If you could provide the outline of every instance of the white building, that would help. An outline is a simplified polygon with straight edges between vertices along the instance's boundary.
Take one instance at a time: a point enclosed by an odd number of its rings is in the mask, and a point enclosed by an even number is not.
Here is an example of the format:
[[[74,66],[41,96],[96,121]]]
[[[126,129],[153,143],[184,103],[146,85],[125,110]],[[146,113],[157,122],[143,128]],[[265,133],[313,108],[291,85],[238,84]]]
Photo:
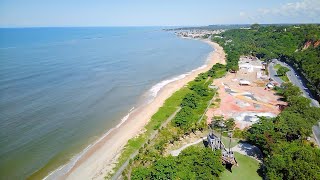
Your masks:
[[[245,80],[240,80],[239,83],[239,85],[250,85],[251,83],[249,81]]]

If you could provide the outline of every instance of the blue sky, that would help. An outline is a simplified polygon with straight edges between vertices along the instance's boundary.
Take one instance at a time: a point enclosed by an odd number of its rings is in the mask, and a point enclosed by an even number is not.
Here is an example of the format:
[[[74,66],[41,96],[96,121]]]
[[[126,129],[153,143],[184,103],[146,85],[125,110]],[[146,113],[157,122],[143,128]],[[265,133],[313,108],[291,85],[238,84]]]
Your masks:
[[[270,23],[320,23],[320,0],[122,0],[0,0],[0,27],[21,27],[44,26],[179,26],[219,24]]]

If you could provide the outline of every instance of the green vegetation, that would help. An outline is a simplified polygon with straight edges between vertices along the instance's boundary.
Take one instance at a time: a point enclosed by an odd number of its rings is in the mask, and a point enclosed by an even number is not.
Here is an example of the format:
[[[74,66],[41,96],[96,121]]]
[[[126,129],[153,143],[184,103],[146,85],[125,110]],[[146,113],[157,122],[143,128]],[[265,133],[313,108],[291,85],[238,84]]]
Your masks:
[[[283,67],[279,64],[276,64],[274,67],[275,70],[277,70],[281,67]]]
[[[214,78],[223,77],[227,70],[238,71],[238,60],[241,55],[252,55],[266,61],[276,58],[294,65],[309,81],[315,89],[320,89],[320,76],[318,72],[320,64],[320,47],[316,45],[319,41],[320,25],[302,25],[297,28],[293,26],[261,26],[255,23],[250,30],[240,29],[229,30],[221,34],[223,38],[212,38],[223,47],[227,54],[227,65],[216,64],[207,73],[202,73],[185,87],[177,92],[167,100],[164,106],[160,108],[146,127],[146,132],[136,138],[129,141],[120,159],[120,165],[129,158],[131,154],[139,148],[139,154],[132,159],[123,173],[123,178],[140,179],[217,179],[222,172],[221,179],[260,179],[259,174],[268,179],[320,179],[320,150],[313,147],[312,143],[307,140],[312,132],[311,128],[320,118],[320,108],[310,107],[310,100],[301,96],[301,90],[290,83],[285,83],[280,87],[275,88],[278,94],[283,97],[284,101],[288,102],[288,106],[276,118],[260,118],[259,122],[248,129],[243,131],[234,128],[234,120],[229,119],[225,124],[229,130],[234,129],[233,137],[244,138],[250,143],[259,147],[264,156],[264,165],[260,166],[256,160],[239,154],[235,154],[240,166],[233,169],[233,173],[225,171],[220,162],[220,151],[213,152],[200,146],[191,147],[186,149],[177,157],[168,156],[166,150],[169,145],[192,133],[203,131],[206,127],[206,123],[202,121],[198,122],[216,91],[207,87]],[[160,129],[161,125],[180,105],[181,109],[167,126]],[[284,76],[287,69],[277,66],[278,74]],[[146,140],[154,131],[159,131],[152,140]],[[227,145],[228,138],[224,137],[222,139]],[[214,122],[219,126],[218,117]]]
[[[226,120],[224,124],[225,124],[227,130],[233,130],[234,129],[236,124],[235,125],[235,120],[232,118],[230,118]]]
[[[270,179],[306,179],[304,180],[313,179],[320,179],[320,149],[315,149],[309,146],[303,145],[301,147],[301,143],[294,142],[292,143],[287,143],[279,144],[274,150],[274,155],[267,159],[265,163],[266,168],[265,172],[267,177]]]
[[[275,118],[261,118],[259,122],[244,132],[239,134],[243,136],[251,143],[259,147],[263,153],[265,163],[258,171],[267,179],[320,179],[320,150],[313,147],[313,144],[306,139],[312,134],[312,127],[320,118],[320,109],[315,107],[310,107],[310,100],[301,96],[301,92],[299,88],[289,83],[285,83],[280,87],[276,89],[278,94],[284,97],[282,99],[288,102],[288,106]],[[227,70],[237,70],[239,55],[252,55],[266,61],[276,58],[293,65],[301,74],[307,78],[309,87],[315,94],[320,88],[320,73],[318,72],[320,68],[320,25],[282,26],[268,26],[262,27],[255,23],[250,30],[242,29],[234,29],[222,33],[222,38],[214,38],[212,39],[222,45],[227,54]],[[278,65],[276,66],[278,75],[284,79],[287,69]]]
[[[129,140],[121,154],[119,158],[115,168],[114,167],[114,171],[117,171],[124,162],[128,160],[131,154],[140,149],[147,140],[150,135],[156,130],[158,130],[162,123],[171,115],[175,112],[181,103],[184,96],[190,92],[191,91],[187,88],[183,88],[178,91],[174,93],[171,97],[167,99],[162,107],[160,107],[158,111],[152,116],[151,120],[146,126],[146,132],[140,135],[139,136]],[[107,175],[111,177],[111,174]]]
[[[166,147],[178,140],[182,137],[198,131],[203,131],[206,127],[206,123],[203,121],[198,122],[216,91],[208,87],[212,82],[213,78],[223,77],[226,72],[225,66],[220,64],[215,64],[208,72],[199,74],[199,76],[189,83],[188,86],[178,91],[166,101],[165,105],[153,116],[151,121],[147,126],[147,132],[141,136],[147,136],[151,130],[159,128],[162,123],[180,106],[180,110],[169,124],[164,128],[159,129],[159,133],[154,138],[143,145],[143,140],[140,146],[139,154],[134,159],[130,161],[130,164],[123,173],[124,177],[130,177],[133,179],[166,179],[170,178],[191,179],[203,179],[205,176],[210,179],[216,178],[223,170],[220,160],[220,151],[218,154],[210,153],[206,153],[207,149],[191,149],[180,155],[176,158],[170,157],[163,157]],[[215,163],[205,164],[210,161],[205,161],[205,159],[210,159]],[[192,160],[193,165],[190,164]],[[167,112],[169,109],[170,113]]]
[[[239,144],[240,140],[236,138],[232,138],[231,140],[231,144],[230,142],[230,138],[226,136],[228,135],[226,133],[224,136],[223,134],[221,138],[224,145],[225,144],[228,148],[229,146],[229,142],[230,144],[230,146],[231,148],[237,146],[235,145]]]
[[[289,82],[289,80],[286,74],[289,70],[290,71],[287,67],[284,67],[280,65],[280,66],[277,70],[277,75],[285,82]]]
[[[166,157],[161,157],[155,161],[152,165],[148,167],[142,166],[133,169],[131,178],[132,180],[151,179],[183,179],[187,180],[206,179],[218,179],[219,176],[224,170],[220,157],[222,152],[218,151],[213,152],[208,148],[203,148],[196,146],[192,146],[180,152],[179,156],[175,157],[170,156]]]
[[[218,63],[214,65],[207,73],[208,76],[215,78],[219,78],[223,77],[226,73],[226,69],[225,65],[223,65]]]
[[[225,170],[220,177],[221,180],[233,180],[238,179],[255,180],[259,180],[263,179],[259,176],[258,172],[259,166],[259,162],[254,159],[236,152],[235,151],[235,156],[239,165],[238,167],[234,167],[232,168],[232,172]]]
[[[210,35],[211,34],[206,34],[201,37],[203,39],[208,39]]]
[[[278,26],[262,26],[255,24],[249,29],[235,29],[229,30],[221,34],[222,38],[213,38],[214,41],[219,43],[225,49],[227,56],[227,70],[238,70],[238,60],[240,55],[252,55],[266,61],[276,58],[291,64],[309,81],[308,86],[315,94],[319,94],[320,84],[320,75],[319,71],[320,67],[320,25]]]
[[[280,76],[286,76],[286,73],[289,71],[291,71],[286,67],[281,66],[277,71],[277,75]]]
[[[288,82],[289,82],[289,78],[285,75],[284,76],[280,76],[280,78],[283,80],[281,81]]]
[[[283,110],[277,117],[269,119],[267,118],[261,118],[259,123],[255,124],[247,131],[246,135],[249,142],[259,147],[265,157],[265,165],[262,171],[268,179],[320,179],[320,175],[316,172],[320,172],[320,150],[316,148],[313,148],[313,144],[306,140],[312,132],[312,127],[320,118],[320,109],[315,107],[310,107],[310,100],[300,95],[301,93],[300,89],[290,83],[284,83],[281,87],[277,89],[277,92],[284,97],[284,100],[288,102],[288,107]]]

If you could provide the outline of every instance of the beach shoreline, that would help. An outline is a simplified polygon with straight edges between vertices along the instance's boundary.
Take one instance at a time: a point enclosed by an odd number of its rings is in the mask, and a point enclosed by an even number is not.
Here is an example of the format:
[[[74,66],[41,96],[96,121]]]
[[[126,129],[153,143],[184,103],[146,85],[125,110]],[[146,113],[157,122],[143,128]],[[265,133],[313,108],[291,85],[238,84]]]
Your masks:
[[[149,103],[141,106],[133,110],[127,115],[127,119],[119,123],[116,127],[111,129],[94,143],[86,148],[76,160],[73,164],[71,163],[72,168],[66,172],[54,176],[48,175],[47,179],[57,178],[66,179],[104,179],[107,172],[112,170],[124,147],[131,138],[135,137],[143,131],[145,126],[151,118],[158,110],[171,95],[191,81],[199,74],[208,71],[214,64],[218,63],[225,64],[225,54],[221,46],[209,40],[201,40],[201,41],[209,44],[214,49],[209,54],[204,65],[195,69],[175,80],[170,82],[162,87],[156,94],[155,98]],[[65,167],[64,165],[60,170]]]

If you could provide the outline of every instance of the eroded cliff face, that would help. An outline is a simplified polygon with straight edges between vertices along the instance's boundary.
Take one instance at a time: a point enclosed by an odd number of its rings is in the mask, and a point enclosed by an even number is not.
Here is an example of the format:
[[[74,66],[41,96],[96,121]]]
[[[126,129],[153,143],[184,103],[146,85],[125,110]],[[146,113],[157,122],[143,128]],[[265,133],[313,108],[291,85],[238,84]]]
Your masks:
[[[305,43],[302,49],[304,50],[310,47],[311,46],[315,48],[319,46],[320,44],[320,40],[312,41],[310,40],[306,42]]]
[[[320,44],[320,40],[318,40],[314,42],[314,47],[318,47]]]

